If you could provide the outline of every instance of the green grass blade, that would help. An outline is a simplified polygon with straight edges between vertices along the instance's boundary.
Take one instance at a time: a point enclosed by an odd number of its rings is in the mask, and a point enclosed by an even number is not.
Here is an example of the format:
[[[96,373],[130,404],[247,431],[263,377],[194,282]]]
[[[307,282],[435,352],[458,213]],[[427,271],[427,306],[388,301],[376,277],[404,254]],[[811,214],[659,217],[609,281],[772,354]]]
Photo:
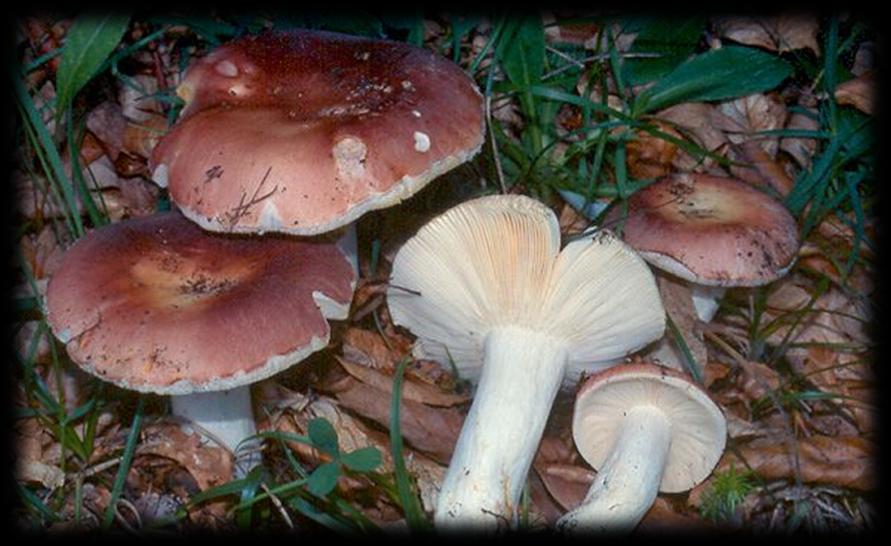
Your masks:
[[[526,128],[533,155],[539,154],[545,145],[542,130],[542,125],[534,96],[529,90],[532,85],[540,84],[545,68],[545,43],[544,32],[540,17],[518,17],[510,20],[507,29],[496,47],[496,55],[505,74],[512,85],[519,93],[520,107],[526,119]]]
[[[325,511],[321,510],[305,499],[296,495],[287,502],[290,506],[305,516],[327,528],[341,534],[350,535],[355,533],[355,529],[343,521],[341,517],[337,517]]]
[[[682,361],[687,371],[696,382],[702,384],[703,382],[702,371],[702,364],[697,362],[676,325],[669,315],[666,312],[666,325],[671,339],[680,350],[683,357]]]
[[[664,76],[693,54],[706,24],[706,18],[699,16],[687,17],[689,18],[661,17],[647,18],[639,32],[637,32],[629,53],[656,54],[654,57],[624,59],[622,65],[622,73],[624,81],[635,86],[653,81]]]
[[[194,506],[212,500],[232,495],[240,494],[246,489],[250,489],[255,482],[258,482],[261,475],[257,471],[263,467],[256,467],[243,478],[227,482],[207,489],[196,494],[189,499],[189,506]],[[239,509],[244,503],[244,507],[249,507],[256,501],[252,499],[248,501],[244,501],[237,506]]]
[[[390,423],[390,441],[397,491],[409,528],[413,530],[423,530],[429,527],[419,503],[417,495],[411,482],[405,465],[400,420],[401,395],[404,371],[411,359],[407,356],[399,364],[394,375],[391,404]]]
[[[830,181],[833,167],[836,163],[841,141],[835,138],[830,141],[828,146],[815,160],[810,171],[803,172],[796,181],[792,190],[785,198],[785,203],[794,216],[802,212],[809,201],[816,195],[820,193]]]
[[[289,496],[292,492],[302,490],[307,484],[308,480],[304,478],[301,478],[270,488],[268,492],[262,492],[248,500],[243,500],[234,508],[237,510],[243,510],[250,507],[258,502],[269,498],[273,495],[280,498]],[[235,486],[230,485],[236,482],[230,482],[219,487],[230,486],[225,489],[223,489],[213,496],[223,496],[236,493],[242,490],[243,484],[240,483]],[[197,495],[192,501],[197,503],[213,497],[203,497],[199,500]]]
[[[120,42],[129,23],[130,15],[85,13],[78,16],[69,29],[64,43],[62,55],[56,77],[57,106],[56,117],[60,120],[61,113],[70,107],[76,94],[94,77],[112,52]]]
[[[76,237],[82,236],[84,232],[82,222],[78,213],[77,199],[70,181],[63,168],[63,163],[55,144],[34,105],[33,101],[19,78],[14,78],[14,87],[17,101],[24,113],[23,117],[28,125],[33,129],[37,141],[37,145],[46,156],[48,178],[55,181],[61,191],[67,211],[66,217],[71,221],[71,228]]]
[[[52,522],[59,521],[61,518],[54,512],[36,495],[23,485],[16,479],[16,487],[20,495],[24,501],[25,506],[29,509],[39,514],[43,517]]]
[[[68,109],[65,114],[66,122],[66,138],[69,149],[69,158],[73,182],[79,190],[79,194],[93,226],[98,227],[108,224],[107,216],[100,213],[93,199],[92,194],[85,181],[83,175],[83,170],[80,161],[80,149],[78,145],[80,139],[75,137],[73,114],[71,109]]]
[[[712,50],[687,60],[640,94],[635,101],[632,110],[635,116],[649,111],[658,110],[683,102],[722,100],[744,96],[773,89],[793,73],[790,65],[779,57],[755,48],[735,46],[727,46]]]
[[[121,461],[112,487],[110,500],[102,522],[102,528],[107,530],[111,525],[114,519],[116,506],[123,490],[127,475],[130,469],[137,444],[142,424],[144,409],[144,396],[139,396],[137,407],[134,416],[127,438]]]

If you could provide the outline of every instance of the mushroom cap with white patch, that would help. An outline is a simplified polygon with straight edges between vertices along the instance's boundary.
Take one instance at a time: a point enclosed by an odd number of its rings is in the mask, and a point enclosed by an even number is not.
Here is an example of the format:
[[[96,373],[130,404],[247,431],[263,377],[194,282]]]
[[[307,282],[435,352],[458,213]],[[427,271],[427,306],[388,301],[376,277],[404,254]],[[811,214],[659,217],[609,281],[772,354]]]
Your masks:
[[[621,429],[623,416],[634,406],[648,406],[658,408],[670,421],[671,441],[659,489],[665,493],[687,491],[705,479],[712,471],[723,453],[726,440],[726,421],[719,407],[713,402],[705,391],[680,372],[652,364],[644,363],[619,365],[602,371],[587,378],[580,388],[576,400],[572,427],[575,444],[583,458],[595,469],[600,469],[609,455]]]
[[[472,80],[454,63],[428,50],[401,43],[320,31],[292,30],[263,33],[238,39],[218,48],[189,67],[177,91],[187,102],[177,123],[155,148],[149,163],[154,181],[169,188],[170,196],[188,218],[209,230],[233,232],[280,232],[298,235],[315,235],[346,225],[368,211],[393,206],[417,192],[433,179],[473,157],[481,149],[485,128],[482,97]]]
[[[781,202],[740,180],[701,174],[685,173],[665,177],[634,193],[628,200],[627,214],[618,206],[608,213],[604,224],[610,226],[622,223],[622,237],[652,265],[695,284],[720,287],[764,285],[785,275],[794,264],[800,244],[798,227],[794,218]]]
[[[327,319],[343,319],[347,315],[357,279],[351,260],[334,236],[309,240],[281,236],[253,237],[207,233],[175,211],[103,226],[80,239],[65,253],[61,267],[49,280],[45,303],[47,320],[53,333],[65,344],[70,357],[89,373],[127,389],[164,394],[174,394],[226,390],[264,379],[289,367],[328,345],[330,329]]]
[[[426,224],[399,250],[393,265],[387,304],[395,322],[411,330],[418,337],[417,354],[447,365],[453,361],[464,379],[477,381],[483,361],[486,335],[497,327],[513,325],[551,337],[567,347],[569,360],[564,381],[566,386],[574,384],[582,373],[609,366],[662,335],[665,325],[665,315],[653,274],[639,255],[606,229],[571,241],[561,251],[559,223],[553,211],[539,201],[522,195],[483,196],[460,204]]]

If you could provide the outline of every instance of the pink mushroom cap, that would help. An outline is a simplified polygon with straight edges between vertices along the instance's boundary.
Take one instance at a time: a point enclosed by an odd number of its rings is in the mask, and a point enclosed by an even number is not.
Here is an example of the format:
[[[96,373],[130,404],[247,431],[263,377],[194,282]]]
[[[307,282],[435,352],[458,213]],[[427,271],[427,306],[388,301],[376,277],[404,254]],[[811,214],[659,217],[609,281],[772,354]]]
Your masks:
[[[701,174],[679,174],[663,178],[633,194],[628,201],[627,215],[617,206],[605,218],[605,225],[612,227],[622,223],[622,238],[653,265],[692,283],[710,286],[760,286],[784,276],[794,264],[800,245],[798,226],[794,218],[781,202],[740,180]]]
[[[177,90],[187,103],[177,123],[155,148],[148,164],[158,185],[169,187],[170,196],[186,216],[208,230],[238,232],[270,231],[313,236],[346,225],[368,211],[393,206],[417,192],[433,179],[471,158],[481,149],[485,129],[482,97],[474,83],[457,65],[431,51],[402,43],[317,31],[295,30],[264,33],[239,39],[218,48],[192,65]]]
[[[46,316],[52,332],[65,344],[70,357],[89,373],[127,389],[165,394],[226,390],[263,379],[287,368],[328,344],[330,329],[327,318],[345,318],[357,279],[352,264],[336,241],[319,239],[307,240],[281,236],[251,237],[207,233],[175,211],[111,224],[94,231],[77,241],[65,254],[60,268],[49,280],[45,302]]]

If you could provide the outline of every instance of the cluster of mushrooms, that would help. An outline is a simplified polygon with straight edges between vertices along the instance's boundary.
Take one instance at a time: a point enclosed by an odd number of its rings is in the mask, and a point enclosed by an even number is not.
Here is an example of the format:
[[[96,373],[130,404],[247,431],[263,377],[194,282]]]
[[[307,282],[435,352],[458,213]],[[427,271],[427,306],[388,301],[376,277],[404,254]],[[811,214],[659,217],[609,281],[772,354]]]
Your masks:
[[[328,345],[331,320],[346,319],[358,275],[354,221],[366,212],[396,204],[480,151],[485,130],[481,94],[459,67],[431,52],[404,44],[316,31],[294,30],[248,36],[221,47],[191,66],[176,91],[187,103],[175,125],[154,150],[150,163],[154,180],[167,188],[176,210],[121,222],[94,231],[73,245],[49,284],[45,303],[49,325],[75,362],[94,375],[127,389],[171,395],[172,413],[236,453],[236,477],[260,462],[260,451],[246,439],[256,434],[248,385],[286,369]],[[726,434],[724,415],[703,389],[684,373],[649,363],[627,364],[627,357],[664,336],[666,317],[651,265],[697,285],[693,295],[702,320],[708,321],[723,288],[770,283],[790,269],[799,248],[796,222],[774,198],[737,180],[683,173],[662,179],[633,195],[625,211],[612,210],[604,225],[621,224],[622,239],[605,227],[591,229],[563,245],[556,216],[548,206],[523,195],[490,195],[464,202],[431,220],[400,248],[393,262],[387,300],[392,320],[416,335],[415,355],[454,367],[477,388],[438,496],[434,522],[439,529],[493,530],[516,525],[521,493],[557,393],[577,389],[572,433],[579,452],[599,472],[582,504],[557,521],[561,531],[631,531],[649,509],[659,491],[684,492],[708,477],[723,452]]]

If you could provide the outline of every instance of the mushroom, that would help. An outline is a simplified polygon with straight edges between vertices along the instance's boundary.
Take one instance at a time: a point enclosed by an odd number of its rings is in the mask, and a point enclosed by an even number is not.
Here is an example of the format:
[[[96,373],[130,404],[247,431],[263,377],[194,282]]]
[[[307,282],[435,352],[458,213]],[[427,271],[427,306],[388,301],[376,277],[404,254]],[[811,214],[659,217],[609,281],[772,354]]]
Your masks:
[[[471,527],[490,530],[514,520],[523,485],[557,391],[577,380],[581,373],[609,366],[664,334],[664,313],[652,272],[638,255],[605,229],[583,235],[561,249],[558,221],[552,210],[532,198],[519,195],[485,196],[456,206],[430,221],[402,246],[395,257],[387,297],[392,319],[418,336],[417,355],[447,364],[453,361],[460,374],[477,384],[475,396],[462,428],[439,494],[434,520],[442,528]]]
[[[703,390],[682,373],[646,363],[615,366],[586,378],[576,398],[573,420],[574,442],[585,460],[599,472],[581,505],[558,519],[557,528],[564,532],[631,532],[651,507],[659,491],[674,493],[691,489],[709,475],[722,455],[726,439],[726,422],[720,409]]]
[[[317,235],[348,224],[366,212],[394,205],[411,196],[433,179],[473,157],[482,146],[484,133],[483,100],[473,81],[454,63],[428,50],[401,43],[320,31],[292,30],[263,33],[238,39],[218,48],[189,67],[176,92],[187,102],[176,124],[154,149],[149,164],[154,181],[169,190],[170,197],[187,217],[210,231],[245,232],[280,232],[295,235]]]
[[[125,389],[171,395],[173,414],[190,420],[235,452],[239,443],[256,432],[250,404],[249,385],[284,370],[327,345],[330,329],[327,319],[346,318],[357,279],[351,258],[340,241],[273,236],[254,238],[207,233],[175,211],[111,224],[82,237],[64,254],[61,266],[48,282],[44,312],[51,330],[66,346],[67,353],[83,370]],[[236,477],[241,475],[259,460],[257,453],[236,460]]]
[[[764,285],[785,275],[794,264],[800,244],[797,222],[783,204],[765,193],[740,180],[700,174],[686,173],[665,177],[633,194],[629,199],[627,214],[616,206],[607,215],[603,225],[613,226],[622,222],[622,238],[652,265],[689,283],[698,317],[705,322],[710,321],[718,308],[718,301],[728,287],[748,287]]]

